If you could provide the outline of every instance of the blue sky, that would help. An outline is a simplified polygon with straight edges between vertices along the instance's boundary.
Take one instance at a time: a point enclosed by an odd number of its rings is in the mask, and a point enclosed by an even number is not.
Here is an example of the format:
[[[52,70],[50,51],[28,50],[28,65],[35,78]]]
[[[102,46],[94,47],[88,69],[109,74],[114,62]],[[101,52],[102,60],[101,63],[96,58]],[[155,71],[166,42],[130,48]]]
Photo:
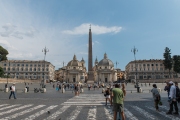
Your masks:
[[[87,48],[88,39],[89,23],[91,26],[93,36],[93,62],[97,56],[99,61],[103,58],[105,51],[109,57],[115,64],[116,60],[119,63],[117,67],[124,70],[127,63],[135,59],[131,50],[135,46],[138,50],[136,57],[138,59],[163,59],[163,54],[165,47],[169,47],[171,49],[172,55],[179,55],[180,53],[179,47],[180,43],[180,0],[110,0],[44,0],[0,0],[0,45],[6,48],[9,52],[8,58],[15,60],[43,60],[43,56],[42,49],[46,46],[49,50],[46,57],[46,60],[51,62],[57,69],[62,66],[63,61],[67,64],[72,58],[75,53],[79,61],[83,57],[87,65],[87,58],[88,46]]]

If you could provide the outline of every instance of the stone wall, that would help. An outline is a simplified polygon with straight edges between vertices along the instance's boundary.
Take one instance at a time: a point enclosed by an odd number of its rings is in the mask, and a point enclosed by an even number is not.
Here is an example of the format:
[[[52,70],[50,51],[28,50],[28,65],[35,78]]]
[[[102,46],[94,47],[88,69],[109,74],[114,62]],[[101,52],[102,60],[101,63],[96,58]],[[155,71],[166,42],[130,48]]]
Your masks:
[[[32,80],[22,79],[18,79],[8,78],[8,83],[25,83],[23,82],[30,83],[40,83],[40,80]],[[7,78],[0,78],[0,83],[7,83]]]
[[[161,83],[169,81],[177,82],[180,83],[180,78],[169,78],[167,79],[156,79],[152,80],[154,79],[144,80],[137,80],[141,83],[150,83],[148,82],[153,83]]]

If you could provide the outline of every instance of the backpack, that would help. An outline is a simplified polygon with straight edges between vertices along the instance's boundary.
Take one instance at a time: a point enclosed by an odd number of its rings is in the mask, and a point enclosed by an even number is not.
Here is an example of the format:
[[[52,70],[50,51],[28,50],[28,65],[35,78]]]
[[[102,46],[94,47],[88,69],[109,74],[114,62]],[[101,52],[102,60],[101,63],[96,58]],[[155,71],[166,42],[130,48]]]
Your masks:
[[[10,90],[12,90],[12,87],[10,85]]]

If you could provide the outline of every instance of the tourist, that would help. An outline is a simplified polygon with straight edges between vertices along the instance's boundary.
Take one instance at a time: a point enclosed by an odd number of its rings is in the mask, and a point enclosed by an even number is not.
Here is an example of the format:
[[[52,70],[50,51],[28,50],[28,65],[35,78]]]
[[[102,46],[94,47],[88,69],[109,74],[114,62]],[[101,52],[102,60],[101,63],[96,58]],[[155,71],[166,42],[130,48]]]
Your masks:
[[[13,83],[13,84],[10,88],[11,92],[9,98],[10,100],[13,93],[14,100],[15,98],[16,100],[15,89],[15,83]]]
[[[117,116],[117,112],[120,112],[122,119],[123,120],[125,120],[124,110],[123,109],[123,105],[124,95],[122,90],[120,88],[119,90],[119,85],[117,84],[115,84],[115,88],[113,88],[112,92],[113,106],[114,116],[114,120],[116,120]]]
[[[170,87],[171,87],[168,82],[166,82],[166,86],[165,86],[164,90],[167,91],[168,96],[169,98]]]
[[[153,89],[151,91],[153,96],[155,108],[156,108],[156,111],[160,111],[159,110],[158,104],[160,100],[160,95],[157,89],[157,88],[156,84],[153,84]]]
[[[80,85],[77,84],[77,90],[76,88],[77,92],[76,90],[78,97],[79,95],[80,89]]]
[[[90,84],[88,84],[88,90],[90,90]]]
[[[105,96],[106,104],[104,105],[107,105],[107,101],[111,102],[110,101],[110,88],[108,86],[107,89],[105,92]]]
[[[125,98],[126,95],[126,91],[124,83],[120,84],[122,85],[122,90]]]
[[[78,92],[77,88],[78,90],[78,86],[75,84],[74,88],[75,96],[77,96]]]
[[[175,82],[176,92],[176,99],[179,104],[180,101],[180,90],[178,86],[178,82]]]
[[[168,101],[170,105],[170,109],[169,110],[166,114],[172,114],[173,109],[173,104],[175,108],[175,112],[173,114],[177,114],[178,116],[179,112],[178,114],[178,109],[176,97],[176,87],[174,86],[172,81],[170,81],[169,84],[170,88],[169,97]]]

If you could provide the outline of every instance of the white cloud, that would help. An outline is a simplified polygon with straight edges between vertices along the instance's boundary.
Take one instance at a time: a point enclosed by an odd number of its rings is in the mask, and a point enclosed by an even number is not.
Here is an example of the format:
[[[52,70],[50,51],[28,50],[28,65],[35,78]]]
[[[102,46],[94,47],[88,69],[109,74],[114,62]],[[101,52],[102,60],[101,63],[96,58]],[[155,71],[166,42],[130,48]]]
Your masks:
[[[1,32],[0,31],[0,35],[3,37],[8,37],[12,36],[18,38],[19,39],[23,39],[25,36],[30,37],[31,37],[31,38],[35,36],[35,35],[38,31],[33,27],[32,26],[27,28],[25,28],[19,27],[19,28],[16,26],[10,23],[7,23],[1,27],[5,30]]]
[[[16,50],[18,49],[16,48],[9,43],[9,42],[5,40],[1,40],[0,38],[0,44],[1,44],[7,48],[7,49]]]
[[[79,54],[82,54],[87,55],[89,53],[85,52],[79,52]]]
[[[100,34],[113,33],[117,33],[121,31],[122,29],[122,27],[118,26],[109,27],[96,25],[92,24],[91,23],[91,27],[93,34]],[[79,35],[88,34],[88,31],[87,31],[89,28],[90,24],[89,23],[86,23],[82,24],[80,26],[76,27],[72,30],[66,30],[62,31],[62,33],[74,35]]]
[[[99,44],[101,42],[95,41],[95,43]]]

